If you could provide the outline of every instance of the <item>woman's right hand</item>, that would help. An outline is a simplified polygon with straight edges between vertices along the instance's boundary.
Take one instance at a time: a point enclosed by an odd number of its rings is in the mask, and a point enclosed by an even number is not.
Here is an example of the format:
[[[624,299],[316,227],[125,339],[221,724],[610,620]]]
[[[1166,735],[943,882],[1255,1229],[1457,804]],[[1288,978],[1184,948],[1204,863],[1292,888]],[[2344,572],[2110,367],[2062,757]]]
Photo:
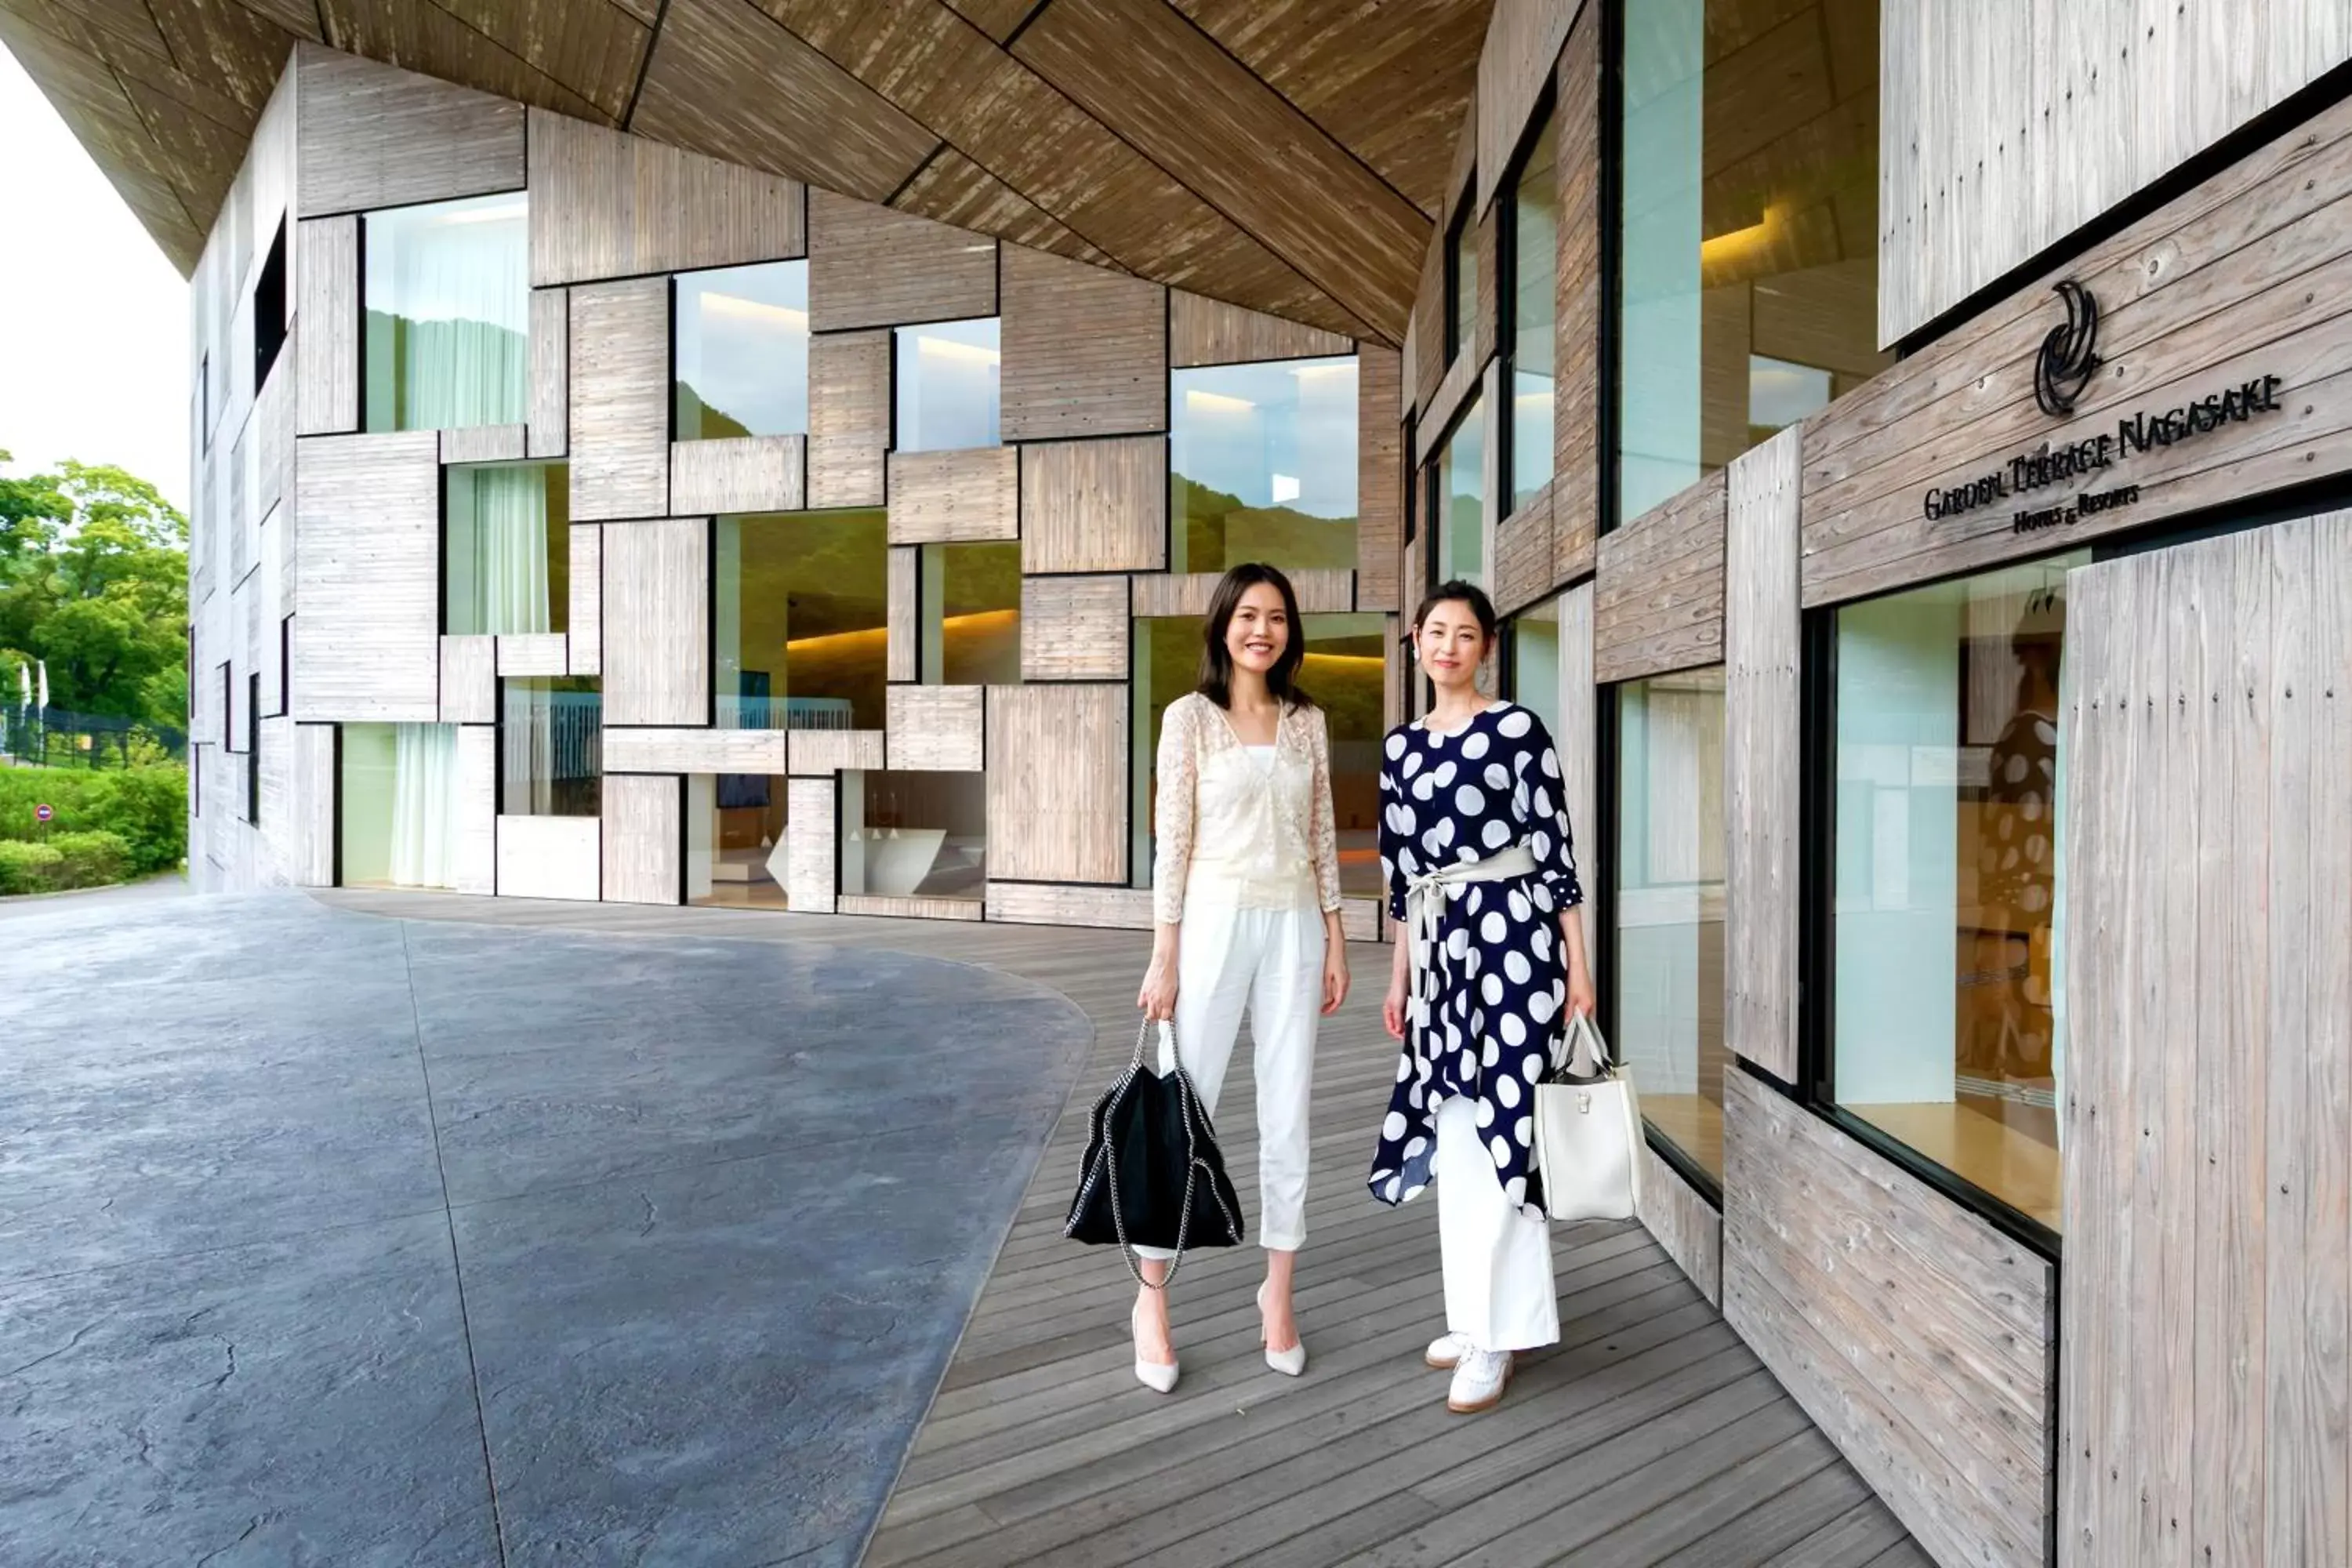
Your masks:
[[[1382,1004],[1382,1017],[1385,1029],[1391,1037],[1401,1042],[1405,1038],[1406,1022],[1407,989],[1404,978],[1393,975]]]
[[[1172,1020],[1178,988],[1176,964],[1172,956],[1155,952],[1147,970],[1139,994],[1138,1005],[1145,1018],[1154,1022]]]

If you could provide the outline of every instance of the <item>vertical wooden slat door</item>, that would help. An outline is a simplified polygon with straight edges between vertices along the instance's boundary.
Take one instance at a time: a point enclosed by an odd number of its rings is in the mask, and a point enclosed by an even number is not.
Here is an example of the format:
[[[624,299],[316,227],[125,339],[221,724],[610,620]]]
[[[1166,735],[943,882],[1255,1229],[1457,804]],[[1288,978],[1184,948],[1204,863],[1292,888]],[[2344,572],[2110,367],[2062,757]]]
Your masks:
[[[2347,1316],[2352,1314],[2352,512],[2336,512],[2076,570],[2069,578],[2064,806],[2066,1076],[2059,1562],[2071,1566],[2352,1563],[2352,1392],[2347,1392]]]

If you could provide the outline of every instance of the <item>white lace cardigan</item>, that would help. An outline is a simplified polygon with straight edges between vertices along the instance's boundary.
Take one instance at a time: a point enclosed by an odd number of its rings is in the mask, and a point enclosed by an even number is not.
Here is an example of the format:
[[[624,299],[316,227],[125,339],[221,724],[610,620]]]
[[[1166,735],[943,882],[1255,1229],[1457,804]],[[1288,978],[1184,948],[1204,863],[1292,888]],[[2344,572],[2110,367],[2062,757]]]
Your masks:
[[[1154,918],[1160,924],[1180,923],[1188,902],[1234,909],[1313,909],[1327,913],[1340,908],[1327,720],[1319,709],[1286,707],[1277,724],[1272,769],[1260,769],[1224,711],[1204,696],[1194,692],[1171,702],[1164,712],[1158,754],[1155,807]]]

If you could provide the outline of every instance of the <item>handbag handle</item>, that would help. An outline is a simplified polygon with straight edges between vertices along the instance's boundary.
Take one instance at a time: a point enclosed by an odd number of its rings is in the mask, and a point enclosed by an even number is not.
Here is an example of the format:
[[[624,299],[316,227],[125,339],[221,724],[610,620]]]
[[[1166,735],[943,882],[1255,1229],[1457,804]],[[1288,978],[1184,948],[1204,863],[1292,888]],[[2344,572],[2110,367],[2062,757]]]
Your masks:
[[[1183,1103],[1187,1146],[1186,1177],[1174,1251],[1161,1280],[1156,1284],[1143,1277],[1129,1239],[1119,1202],[1118,1163],[1114,1133],[1107,1123],[1100,1126],[1107,1162],[1113,1175],[1107,1196],[1122,1259],[1141,1288],[1165,1290],[1173,1281],[1184,1258],[1196,1182],[1201,1165],[1193,1138],[1193,1093],[1189,1075],[1184,1071],[1171,1021],[1159,1021],[1161,1038],[1168,1047],[1173,1074]],[[1153,1022],[1147,1018],[1140,1023],[1127,1077],[1129,1080],[1143,1068],[1145,1049]]]
[[[1622,1065],[1587,1013],[1571,1013],[1567,1029],[1566,1048],[1560,1067],[1548,1078],[1550,1082],[1592,1082],[1603,1080],[1614,1075]],[[1589,1071],[1581,1068],[1579,1058],[1588,1053],[1592,1065]]]

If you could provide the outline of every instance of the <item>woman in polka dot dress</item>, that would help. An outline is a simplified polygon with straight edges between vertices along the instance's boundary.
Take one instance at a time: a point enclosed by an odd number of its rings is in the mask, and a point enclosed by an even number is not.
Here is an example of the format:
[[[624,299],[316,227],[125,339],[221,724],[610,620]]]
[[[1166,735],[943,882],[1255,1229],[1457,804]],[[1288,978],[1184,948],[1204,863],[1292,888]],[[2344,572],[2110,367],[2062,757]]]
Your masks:
[[[1515,1352],[1557,1342],[1559,1331],[1549,1227],[1533,1148],[1533,1086],[1561,1057],[1568,1016],[1594,1007],[1560,766],[1547,729],[1529,710],[1483,696],[1474,683],[1495,637],[1495,611],[1480,589],[1457,581],[1438,587],[1413,617],[1413,655],[1436,690],[1431,712],[1386,736],[1381,781],[1381,848],[1392,917],[1407,924],[1397,945],[1383,1020],[1404,1047],[1369,1181],[1374,1196],[1392,1205],[1412,1199],[1436,1177],[1448,1333],[1428,1347],[1428,1363],[1454,1372],[1448,1404],[1457,1413],[1488,1409],[1501,1399]]]

